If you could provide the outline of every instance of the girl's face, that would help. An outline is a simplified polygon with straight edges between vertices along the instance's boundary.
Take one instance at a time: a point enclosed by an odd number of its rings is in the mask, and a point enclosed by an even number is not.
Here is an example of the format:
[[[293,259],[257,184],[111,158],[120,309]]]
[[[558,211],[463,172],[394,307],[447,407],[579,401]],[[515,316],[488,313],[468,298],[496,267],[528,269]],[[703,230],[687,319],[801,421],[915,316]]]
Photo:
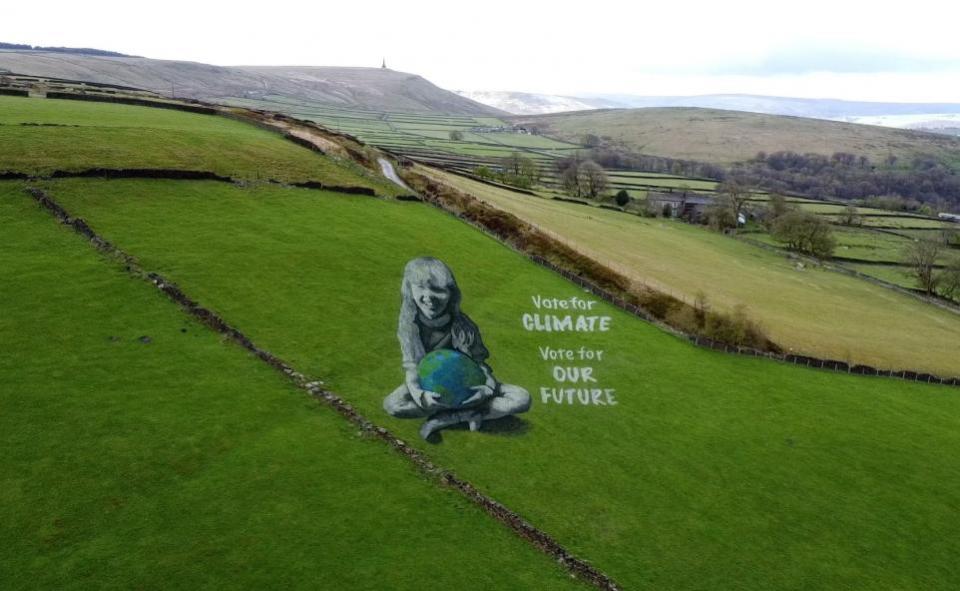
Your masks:
[[[431,284],[430,282],[416,282],[411,284],[411,290],[413,298],[421,314],[428,319],[433,319],[440,316],[445,312],[452,293],[448,288]]]

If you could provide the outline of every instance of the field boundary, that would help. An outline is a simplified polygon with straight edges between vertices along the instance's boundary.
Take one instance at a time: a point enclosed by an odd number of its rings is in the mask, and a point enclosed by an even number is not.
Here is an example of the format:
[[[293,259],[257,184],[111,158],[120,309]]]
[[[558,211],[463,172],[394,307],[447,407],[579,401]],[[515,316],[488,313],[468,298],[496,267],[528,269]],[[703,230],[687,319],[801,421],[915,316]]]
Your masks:
[[[99,252],[119,260],[130,275],[150,283],[187,313],[204,325],[228,338],[283,374],[298,387],[329,406],[368,436],[381,440],[411,462],[419,472],[456,491],[535,548],[557,560],[559,564],[577,578],[605,591],[617,591],[622,588],[610,577],[571,553],[550,536],[448,469],[437,466],[423,453],[412,447],[385,428],[372,423],[340,396],[322,387],[322,380],[312,380],[270,352],[260,348],[248,337],[214,312],[202,306],[188,296],[176,285],[157,273],[149,272],[142,268],[133,257],[97,234],[83,219],[71,216],[66,209],[45,192],[31,186],[27,191],[35,201],[58,221],[88,239]]]
[[[526,258],[535,264],[554,272],[612,305],[700,348],[745,356],[760,357],[791,364],[841,373],[891,378],[950,386],[960,386],[960,376],[947,378],[933,374],[908,370],[895,370],[881,369],[866,365],[802,355],[765,351],[750,347],[732,345],[683,331],[662,321],[641,307],[596,284],[587,277],[588,270],[578,269],[578,274],[559,266],[543,257],[529,252],[511,242],[511,237],[472,219],[448,207],[446,203],[435,195],[427,193],[425,201],[473,227]],[[492,207],[473,196],[460,192],[485,207]],[[920,296],[897,286],[892,286],[897,290],[918,297]],[[854,274],[858,272],[848,269],[839,272]],[[534,226],[522,221],[539,233],[544,233]],[[766,248],[776,248],[769,245],[762,245]],[[955,313],[959,310],[947,308]]]
[[[319,181],[283,182],[272,179],[252,181],[225,176],[210,171],[178,169],[118,169],[95,168],[75,171],[55,170],[45,175],[33,176],[23,173],[0,173],[0,180],[53,180],[75,178],[173,180],[212,181],[240,185],[251,183],[259,183],[349,194],[377,197],[376,191],[371,187],[353,186],[325,185]]]
[[[99,95],[90,95],[77,93],[48,91],[45,98],[81,101],[110,103],[166,109],[183,111],[197,114],[212,115],[217,115],[218,111],[214,107],[199,105],[194,105],[178,102],[164,102],[159,100]]]

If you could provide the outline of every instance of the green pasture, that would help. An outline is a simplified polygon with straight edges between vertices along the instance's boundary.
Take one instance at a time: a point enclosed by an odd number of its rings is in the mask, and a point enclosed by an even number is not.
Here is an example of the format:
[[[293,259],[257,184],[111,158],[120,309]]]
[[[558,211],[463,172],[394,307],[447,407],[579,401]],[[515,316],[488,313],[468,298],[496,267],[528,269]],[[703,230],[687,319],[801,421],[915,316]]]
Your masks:
[[[844,263],[843,266],[857,271],[863,274],[903,287],[911,289],[916,289],[918,285],[916,278],[911,273],[908,267],[892,265],[860,264],[852,263]]]
[[[832,358],[892,369],[917,369],[945,375],[960,374],[960,359],[955,352],[960,333],[960,316],[852,277],[808,266],[800,271],[788,258],[702,228],[671,220],[645,218],[601,209],[527,196],[436,171],[437,178],[536,225],[562,241],[635,280],[692,302],[698,292],[703,291],[713,306],[727,311],[739,304],[747,305],[749,316],[761,322],[773,339],[786,349],[827,358]]]
[[[650,173],[630,173],[618,171],[607,171],[610,186],[618,188],[629,188],[636,185],[665,187],[666,188],[685,188],[698,191],[714,191],[718,183],[713,181],[706,181],[668,175],[657,175]]]
[[[560,150],[578,149],[583,150],[582,146],[558,141],[542,136],[527,134],[508,132],[491,132],[493,133],[473,134],[473,135],[482,137],[488,141],[512,147],[521,148],[531,148],[545,150],[557,149]]]
[[[235,178],[292,181],[318,180],[327,184],[369,186],[386,195],[397,194],[396,188],[380,177],[350,162],[322,156],[266,130],[221,117],[146,107],[89,102],[0,96],[0,170],[45,174],[57,169],[78,170],[93,168],[166,168],[210,171]]]
[[[945,228],[945,222],[934,219],[907,216],[897,217],[863,216],[862,221],[863,226],[880,227],[885,227],[898,229],[925,228]]]
[[[898,234],[913,239],[932,240],[941,238],[942,232],[953,233],[960,233],[960,226],[945,224],[941,228],[911,229],[896,229],[890,230]]]
[[[229,99],[227,103],[245,107],[273,109],[301,118],[314,121],[331,129],[351,134],[372,144],[397,149],[402,152],[404,148],[421,146],[446,154],[470,157],[491,158],[505,157],[516,151],[524,152],[529,156],[552,159],[565,155],[567,151],[581,149],[578,145],[539,136],[508,132],[477,133],[468,131],[472,128],[505,126],[504,121],[491,117],[476,117],[433,114],[379,112],[308,104],[301,101]],[[451,131],[459,131],[464,134],[463,140],[452,141],[448,138]]]
[[[523,330],[520,315],[535,311],[531,296],[591,298],[583,291],[431,206],[272,187],[243,189],[211,183],[159,181],[68,181],[47,184],[51,193],[100,232],[234,323],[261,345],[325,381],[362,411],[512,508],[631,589],[953,589],[960,580],[960,522],[952,518],[960,498],[960,472],[951,452],[960,446],[960,399],[954,389],[843,375],[701,350],[602,303],[596,313],[611,316],[610,333],[537,333]],[[534,392],[534,407],[522,418],[489,424],[481,433],[449,429],[437,445],[418,441],[416,421],[389,418],[381,409],[381,400],[401,379],[399,348],[395,338],[401,270],[407,259],[435,254],[452,266],[463,294],[462,307],[480,327],[497,376]],[[605,361],[594,363],[598,386],[616,389],[617,406],[560,405],[542,401],[538,387],[553,386],[552,363],[542,360],[537,347],[604,349]],[[614,221],[633,217],[579,207],[578,225],[597,219],[626,246]],[[409,532],[389,523],[381,531],[408,548]],[[686,228],[671,224],[668,231],[682,250]],[[493,582],[490,588],[542,588],[540,584],[506,586]],[[747,257],[743,266],[776,265]],[[346,500],[358,491],[336,486]],[[495,570],[512,574],[515,567],[506,563]],[[477,530],[465,521],[459,531],[473,533]],[[354,551],[353,568],[366,564]],[[410,568],[434,567],[432,559]],[[392,487],[387,475],[376,482]]]
[[[0,586],[6,591],[33,589],[207,589],[232,588],[347,589],[420,589],[430,587],[485,589],[574,588],[566,572],[466,501],[415,473],[407,461],[376,440],[366,439],[331,409],[315,401],[261,361],[197,323],[148,284],[125,273],[117,261],[98,255],[90,244],[37,207],[18,183],[0,183],[0,293],[5,310],[0,320],[0,514]],[[257,276],[259,267],[246,265],[238,275]],[[260,248],[236,240],[232,251]],[[227,238],[233,230],[224,225],[214,234]],[[86,184],[93,194],[108,182]],[[188,190],[192,198],[205,198],[208,192]],[[146,231],[157,239],[165,230],[155,227]],[[165,188],[179,194],[177,184]]]
[[[904,258],[904,251],[912,241],[907,238],[887,233],[874,231],[863,228],[839,226],[835,226],[831,228],[836,244],[834,255],[838,257],[883,262],[901,262]],[[744,236],[776,246],[786,246],[765,232],[752,232]]]

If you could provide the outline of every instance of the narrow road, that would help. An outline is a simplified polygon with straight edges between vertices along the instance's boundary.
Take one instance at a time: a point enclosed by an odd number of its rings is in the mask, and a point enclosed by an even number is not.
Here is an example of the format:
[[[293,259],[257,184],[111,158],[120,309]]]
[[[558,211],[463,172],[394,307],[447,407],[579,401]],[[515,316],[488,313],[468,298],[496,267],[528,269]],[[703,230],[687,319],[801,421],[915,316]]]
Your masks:
[[[386,159],[382,157],[378,159],[383,175],[396,184],[414,193],[412,189],[404,183],[396,173],[392,164]]]

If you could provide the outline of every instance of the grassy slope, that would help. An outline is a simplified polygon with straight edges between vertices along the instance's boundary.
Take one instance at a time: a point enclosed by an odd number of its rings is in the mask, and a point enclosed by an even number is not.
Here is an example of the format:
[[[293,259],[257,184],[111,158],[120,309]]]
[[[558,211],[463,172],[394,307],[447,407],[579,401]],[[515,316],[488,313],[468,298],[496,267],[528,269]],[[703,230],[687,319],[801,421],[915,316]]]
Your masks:
[[[266,365],[194,322],[152,288],[125,275],[114,262],[101,258],[85,240],[58,226],[14,184],[0,182],[0,300],[5,304],[0,326],[0,512],[0,587],[6,589],[69,588],[404,588],[571,588],[566,574],[456,494],[442,490],[413,473],[406,462],[378,442],[359,439],[346,422],[293,387]],[[470,576],[464,576],[463,562],[470,561]],[[143,334],[153,338],[149,345],[138,341]]]
[[[811,268],[799,272],[784,257],[681,222],[642,218],[579,205],[528,197],[451,175],[442,175],[448,182],[492,204],[543,227],[590,255],[635,279],[669,291],[692,302],[697,290],[704,290],[712,304],[728,310],[738,303],[748,304],[750,316],[760,320],[777,343],[800,352],[888,368],[918,369],[948,375],[960,375],[960,358],[956,349],[960,333],[960,316],[854,278]]]
[[[550,363],[539,360],[537,345],[603,347],[609,360],[595,366],[603,386],[617,388],[620,404],[615,407],[556,406],[537,402],[515,431],[446,431],[442,445],[420,444],[431,454],[523,514],[633,589],[954,589],[959,582],[960,524],[953,517],[960,499],[960,472],[953,457],[960,444],[960,399],[956,390],[885,379],[859,378],[700,350],[607,306],[600,309],[613,317],[613,333],[538,335],[521,330],[520,313],[532,311],[531,295],[567,297],[584,293],[445,214],[427,206],[271,188],[244,190],[207,183],[64,181],[50,188],[70,209],[151,268],[164,273],[250,334],[257,342],[309,372],[319,375],[366,413],[413,442],[418,422],[387,418],[380,409],[382,398],[401,378],[395,331],[401,268],[409,258],[430,253],[452,265],[464,294],[463,307],[480,326],[500,378],[532,389],[549,384]]]
[[[274,179],[284,181],[321,180],[327,184],[370,186],[386,194],[396,194],[394,187],[352,163],[322,156],[257,127],[219,117],[144,107],[61,100],[0,97],[0,170],[44,173],[55,169],[74,170],[96,167],[113,168],[172,168],[213,171],[225,175],[246,179]],[[71,126],[67,127],[23,126],[23,122]]]
[[[903,130],[802,118],[694,108],[649,108],[626,110],[605,110],[511,118],[516,123],[546,126],[544,133],[562,140],[577,142],[587,133],[605,136],[641,152],[656,155],[722,163],[729,163],[752,158],[760,151],[773,152],[784,150],[830,154],[841,151],[867,155],[880,162],[890,153],[906,159],[918,153],[932,153],[960,165],[960,139]]]

